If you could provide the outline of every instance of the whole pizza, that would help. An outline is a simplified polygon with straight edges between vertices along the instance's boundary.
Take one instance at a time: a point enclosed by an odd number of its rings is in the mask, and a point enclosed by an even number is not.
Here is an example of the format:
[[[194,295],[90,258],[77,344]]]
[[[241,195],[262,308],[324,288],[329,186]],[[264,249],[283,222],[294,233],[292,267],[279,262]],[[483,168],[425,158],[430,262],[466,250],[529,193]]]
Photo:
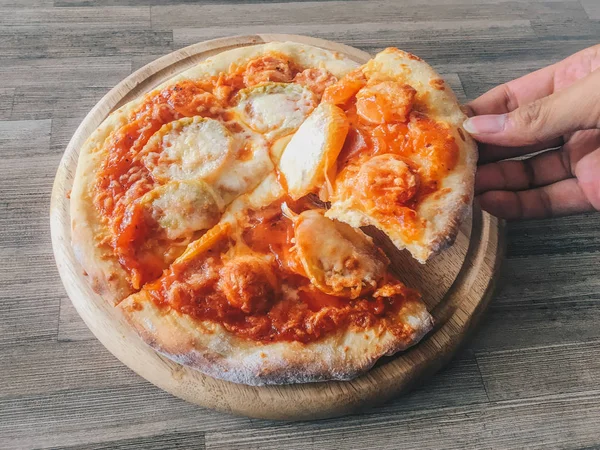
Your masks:
[[[118,308],[145,342],[169,358],[220,379],[253,385],[352,379],[368,370],[380,358],[411,347],[433,327],[433,320],[418,292],[402,282],[390,267],[390,259],[361,228],[370,224],[385,233],[399,250],[405,249],[422,264],[451,244],[472,202],[477,147],[461,126],[465,118],[452,91],[434,70],[417,56],[394,48],[386,49],[362,66],[335,52],[290,42],[276,42],[228,50],[204,61],[112,113],[89,138],[81,150],[71,198],[72,245],[94,289]]]

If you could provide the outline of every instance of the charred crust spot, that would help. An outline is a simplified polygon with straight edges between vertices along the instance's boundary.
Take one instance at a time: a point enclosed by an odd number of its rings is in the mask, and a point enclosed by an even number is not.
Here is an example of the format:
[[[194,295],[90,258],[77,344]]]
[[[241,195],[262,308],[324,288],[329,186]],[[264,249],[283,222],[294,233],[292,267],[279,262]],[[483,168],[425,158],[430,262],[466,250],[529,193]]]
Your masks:
[[[418,61],[422,61],[423,60],[419,57],[411,53],[407,52],[406,51],[406,56],[410,59]]]
[[[445,83],[443,79],[437,78],[438,79],[433,79],[429,81],[430,86],[437,90],[445,90]]]

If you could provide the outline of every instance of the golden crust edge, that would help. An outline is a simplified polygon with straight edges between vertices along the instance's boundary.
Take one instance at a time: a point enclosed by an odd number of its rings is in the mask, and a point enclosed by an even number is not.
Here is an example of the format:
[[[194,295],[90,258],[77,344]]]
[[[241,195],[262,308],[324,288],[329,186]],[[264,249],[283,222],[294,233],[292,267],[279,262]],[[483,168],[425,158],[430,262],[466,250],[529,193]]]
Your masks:
[[[414,330],[407,339],[396,338],[389,330],[378,331],[378,326],[362,330],[333,334],[318,341],[306,344],[285,341],[268,344],[257,344],[231,334],[219,325],[206,324],[210,331],[206,331],[205,325],[173,311],[161,311],[147,296],[143,291],[126,298],[119,306],[125,317],[143,340],[159,353],[178,363],[192,368],[214,378],[230,382],[255,386],[330,381],[350,380],[368,371],[382,356],[390,356],[400,351],[405,350],[419,342],[433,327],[433,319],[421,300],[407,304],[400,314],[413,315]]]

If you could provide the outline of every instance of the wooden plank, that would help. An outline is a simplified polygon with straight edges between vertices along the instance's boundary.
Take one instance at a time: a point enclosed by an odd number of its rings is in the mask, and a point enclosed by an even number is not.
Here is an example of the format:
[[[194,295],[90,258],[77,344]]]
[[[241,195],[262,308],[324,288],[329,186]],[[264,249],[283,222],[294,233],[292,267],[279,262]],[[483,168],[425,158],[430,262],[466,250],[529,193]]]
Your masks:
[[[5,88],[38,88],[45,87],[49,91],[65,86],[86,87],[103,87],[107,88],[113,86],[130,73],[131,67],[130,57],[116,56],[117,57],[65,58],[48,58],[34,59],[8,58],[3,60],[0,66],[0,81]]]
[[[162,5],[169,3],[177,5],[184,4],[192,4],[206,5],[219,4],[223,5],[254,4],[258,6],[271,7],[272,4],[285,3],[292,3],[313,2],[316,0],[173,0],[169,1],[161,0],[54,0],[54,6],[59,7],[73,7],[84,6],[88,7],[105,6],[131,6]],[[495,4],[530,3],[559,3],[566,0],[474,0],[469,3],[475,7],[480,5],[491,4]],[[464,0],[460,2],[456,0],[405,0],[404,3],[408,6],[443,5],[441,6],[453,5],[457,3],[464,3]],[[352,2],[363,1],[365,0],[345,0],[343,3],[349,3],[352,7]],[[338,3],[342,3],[337,0],[322,0],[323,2],[334,1]],[[9,3],[17,0],[2,0]]]
[[[529,398],[571,393],[600,392],[598,388],[600,384],[600,340],[595,342],[582,342],[575,344],[563,344],[551,347],[501,351],[497,352],[477,351],[476,356],[486,388],[487,393],[491,401],[510,400],[523,400]]]
[[[260,26],[252,25],[236,27],[236,34],[252,34],[257,32],[301,34],[327,39],[364,49],[382,48],[392,45],[402,48],[420,43],[424,47],[439,46],[442,42],[444,47],[455,46],[460,43],[464,48],[477,42],[489,42],[491,34],[494,38],[510,41],[528,36],[535,37],[529,20],[499,20],[492,22],[488,20],[425,21],[406,23],[396,19],[394,15],[388,15],[386,22],[334,23],[319,23],[299,21],[283,25],[277,22]],[[175,47],[181,47],[212,38],[227,36],[231,34],[231,27],[208,24],[203,28],[198,24],[192,28],[175,28],[172,33]]]
[[[2,149],[2,157],[8,159],[21,157],[33,154],[42,155],[47,153],[49,146],[51,127],[51,120],[40,120],[38,121],[0,121],[0,145]],[[3,166],[0,166],[0,170],[4,171]],[[0,184],[1,187],[5,184]]]
[[[18,7],[22,8],[27,7],[25,8],[40,7],[48,7],[53,6],[53,0],[0,0],[0,8],[13,8]]]
[[[535,449],[560,448],[573,448],[600,444],[600,430],[597,426],[600,416],[600,393],[565,397],[559,396],[519,403],[509,402],[444,409],[432,413],[390,416],[380,415],[369,418],[350,418],[319,422],[278,425],[257,429],[237,430],[206,433],[206,448],[210,450],[259,448],[263,450],[284,448],[325,450],[374,448],[381,449],[469,449],[491,448],[496,449],[528,448]]]
[[[504,262],[497,292],[479,330],[471,340],[470,347],[477,351],[515,350],[600,340],[600,331],[596,319],[600,313],[600,280],[597,276],[597,269],[600,259],[598,253],[565,255],[544,255],[521,258],[511,258]],[[540,231],[536,234],[531,234],[532,239],[540,239],[548,235]]]
[[[53,117],[71,117],[84,114],[117,83],[131,72],[131,63],[128,58],[118,57],[99,57],[97,58],[64,58],[27,60],[15,59],[5,59],[0,69],[0,81],[8,87],[15,87],[13,107],[11,115],[13,119],[43,119]]]
[[[10,121],[0,122],[0,145],[2,149],[3,162],[0,166],[0,197],[4,203],[0,211],[0,248],[15,249],[25,243],[41,251],[40,244],[49,242],[49,232],[47,223],[49,192],[53,182],[53,170],[48,169],[57,167],[61,155],[48,153],[51,127],[50,119],[40,121]],[[0,271],[0,279],[4,278],[6,271]],[[48,253],[49,247],[42,250]]]
[[[0,120],[7,120],[11,117],[15,88],[0,88]]]
[[[596,1],[598,0],[582,0],[581,2],[585,11],[590,19],[595,20],[600,20],[600,4]]]
[[[520,258],[511,259],[504,264],[502,279],[504,283],[494,299],[493,306],[511,307],[525,304],[530,305],[549,305],[557,303],[576,302],[589,296],[596,296],[600,290],[600,279],[597,275],[597,269],[600,262],[600,254],[595,253],[587,254],[583,252],[569,255],[551,255],[542,257]]]
[[[532,28],[537,36],[553,39],[559,36],[562,38],[571,38],[578,39],[587,37],[592,39],[600,36],[600,22],[591,20],[581,19],[574,20],[570,19],[563,21],[551,21],[535,19],[531,21]]]
[[[51,250],[48,223],[48,200],[53,178],[50,168],[58,165],[58,155],[48,155],[51,120],[37,121],[0,121],[0,146],[3,160],[0,166],[0,259],[4,262],[0,277],[0,290],[2,294],[2,313],[0,317],[0,343],[8,343],[23,340],[38,339],[47,340],[56,338],[58,322],[58,300],[55,289],[60,288]]]
[[[84,115],[105,95],[110,91],[111,86],[103,87],[87,87],[64,84],[60,87],[54,88],[42,87],[16,88],[11,120],[39,120],[49,118],[66,118],[76,115]]]
[[[95,340],[96,338],[78,314],[70,299],[65,296],[60,299],[60,305],[58,331],[57,337],[58,341],[78,341]]]
[[[203,450],[205,449],[204,440],[204,433],[200,432],[183,433],[173,433],[167,432],[167,433],[137,438],[113,440],[109,437],[101,442],[89,444],[64,447],[54,447],[53,450],[111,450],[115,449],[122,450],[133,449],[156,450],[169,450],[178,448]]]
[[[223,414],[203,409],[179,399],[147,383],[137,385],[128,385],[100,388],[68,390],[41,395],[0,398],[0,435],[5,448],[41,448],[82,445],[102,441],[136,439],[167,433],[201,433],[205,430],[222,430],[243,429],[255,426],[250,419]]]
[[[31,58],[84,57],[123,55],[142,55],[150,53],[169,53],[172,49],[172,32],[158,32],[147,30],[131,30],[109,26],[105,29],[92,28],[88,29],[72,29],[68,27],[57,29],[52,26],[37,25],[35,26],[23,26],[16,28],[0,28],[0,57],[11,58],[19,58],[25,53]]]
[[[493,303],[486,313],[481,325],[470,341],[469,347],[475,350],[490,351],[545,347],[553,345],[585,342],[589,341],[600,340],[600,331],[597,318],[600,314],[600,295],[591,295],[587,298],[579,299],[565,298],[564,304],[557,302],[552,305],[531,305],[498,307]]]
[[[51,135],[50,142],[50,149],[53,153],[62,154],[71,138],[84,117],[82,113],[79,117],[57,118],[52,119]]]
[[[104,29],[108,28],[125,30],[148,29],[150,25],[150,12],[149,7],[98,7],[94,8],[5,8],[0,15],[0,25],[18,31],[18,27],[30,27],[39,26],[47,28],[63,28],[85,30],[94,29]]]
[[[535,220],[510,223],[507,228],[508,240],[507,257],[517,257],[571,254],[583,251],[591,253],[600,251],[600,227],[598,227],[598,213],[588,213],[573,216],[540,220]]]
[[[69,6],[119,6],[130,6],[163,5],[168,2],[162,0],[55,0],[54,5],[58,7]],[[236,5],[241,3],[248,4],[268,5],[274,3],[315,1],[313,0],[228,0],[224,1],[218,0],[177,0],[171,3],[181,4],[199,4],[203,5],[218,4],[227,4]],[[346,0],[349,1],[363,1],[361,0]],[[325,1],[333,1],[331,0],[322,0]]]
[[[36,237],[28,250],[25,246],[14,248],[6,248],[7,243],[1,242],[4,247],[0,247],[0,259],[7,263],[5,270],[0,272],[0,290],[2,294],[2,313],[0,317],[0,344],[5,345],[20,342],[35,340],[55,340],[57,336],[60,295],[65,295],[58,277],[52,253],[49,249],[49,236],[44,238]],[[25,224],[16,222],[14,226],[18,229],[25,229]],[[2,226],[12,226],[11,221],[2,221]],[[5,240],[3,235],[0,239]]]
[[[45,395],[65,391],[110,388],[117,386],[130,386],[135,389],[147,383],[127,368],[103,347],[99,340],[73,343],[65,342],[56,342],[18,343],[8,346],[0,346],[0,359],[4,364],[4,368],[0,373],[1,397],[14,398],[24,396]],[[40,367],[44,367],[44,371],[35,370]]]
[[[457,20],[482,20],[499,21],[511,19],[556,18],[563,20],[570,18],[588,18],[579,1],[546,2],[532,3],[524,2],[512,3],[509,8],[502,2],[484,2],[475,7],[470,3],[432,2],[429,7],[413,7],[423,4],[417,0],[409,2],[397,2],[390,0],[383,1],[353,2],[349,8],[343,1],[291,3],[281,3],[269,5],[268,12],[268,23],[275,23],[281,25],[291,25],[301,23],[326,24],[349,24],[389,22],[391,17],[396,22],[450,21]],[[267,11],[254,5],[239,4],[234,9],[224,3],[220,5],[168,5],[151,7],[152,28],[158,30],[212,26],[232,27],[236,30],[241,24],[250,25],[257,25],[266,23]]]
[[[159,430],[182,433],[194,433],[211,431],[256,429],[281,425],[275,422],[237,417],[204,410],[175,398],[140,379],[141,383],[126,383],[126,376],[116,373],[119,368],[98,353],[91,342],[67,344],[71,353],[80,355],[70,368],[82,376],[82,380],[60,380],[61,371],[57,370],[53,379],[62,390],[53,389],[50,383],[43,383],[55,392],[0,399],[0,433],[9,447],[43,447],[81,445],[99,441],[99,436],[108,441],[156,435]],[[353,423],[359,423],[363,420],[374,421],[377,417],[416,416],[436,414],[449,408],[488,402],[473,354],[467,351],[445,370],[433,378],[431,382],[407,396],[358,416],[347,418]],[[31,374],[26,381],[30,384],[42,377],[40,373],[38,378]],[[85,355],[77,346],[84,346],[91,355]],[[97,387],[93,385],[94,375],[99,379]],[[73,368],[77,361],[82,362],[79,369]],[[58,356],[57,367],[63,357]],[[121,366],[123,371],[130,372],[125,367]],[[337,421],[326,421],[322,423],[334,423]],[[98,363],[94,363],[94,358],[98,358]],[[37,423],[33,429],[31,423]]]
[[[60,155],[38,155],[29,157],[4,159],[0,168],[0,174],[3,178],[0,182],[0,196],[3,200],[3,207],[0,216],[0,248],[7,248],[15,250],[19,248],[28,248],[40,251],[50,251],[49,247],[42,250],[40,246],[49,244],[48,209],[49,194],[53,183],[53,173],[60,159]]]
[[[446,408],[464,405],[487,403],[488,399],[474,353],[470,350],[464,350],[457,355],[448,366],[435,375],[429,380],[423,380],[424,384],[416,387],[414,391],[370,410],[361,415],[365,417],[375,414],[397,414],[408,415],[417,413],[427,410],[434,411]]]

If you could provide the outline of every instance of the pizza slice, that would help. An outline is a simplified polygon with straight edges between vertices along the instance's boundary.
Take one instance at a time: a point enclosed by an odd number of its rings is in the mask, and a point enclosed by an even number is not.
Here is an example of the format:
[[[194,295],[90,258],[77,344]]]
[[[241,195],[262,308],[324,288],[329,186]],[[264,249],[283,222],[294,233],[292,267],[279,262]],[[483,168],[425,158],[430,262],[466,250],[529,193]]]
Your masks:
[[[288,196],[272,174],[252,193],[235,201],[219,224],[190,246],[159,279],[121,302],[119,307],[144,340],[169,358],[220,379],[252,385],[275,384],[350,379],[367,370],[383,355],[391,355],[412,345],[431,329],[432,319],[418,293],[400,282],[389,269],[389,260],[361,230],[325,216],[325,211],[308,196],[296,201]]]
[[[423,263],[453,242],[461,222],[470,209],[473,197],[473,185],[477,154],[475,142],[462,128],[465,118],[452,91],[432,68],[418,57],[390,47],[325,90],[320,109],[328,104],[346,117],[349,127],[342,149],[335,155],[324,147],[312,162],[311,170],[318,167],[321,179],[327,179],[327,183],[306,183],[293,193],[297,196],[317,191],[322,200],[331,203],[326,216],[349,223],[353,227],[374,226],[384,232],[399,249],[408,249],[415,258]],[[288,145],[282,156],[280,167],[286,178],[295,179],[306,151],[300,146]],[[329,136],[328,125],[312,123],[312,136]],[[304,127],[309,126],[309,118],[300,128],[290,144],[299,139]],[[320,157],[323,161],[322,167],[315,163]]]

